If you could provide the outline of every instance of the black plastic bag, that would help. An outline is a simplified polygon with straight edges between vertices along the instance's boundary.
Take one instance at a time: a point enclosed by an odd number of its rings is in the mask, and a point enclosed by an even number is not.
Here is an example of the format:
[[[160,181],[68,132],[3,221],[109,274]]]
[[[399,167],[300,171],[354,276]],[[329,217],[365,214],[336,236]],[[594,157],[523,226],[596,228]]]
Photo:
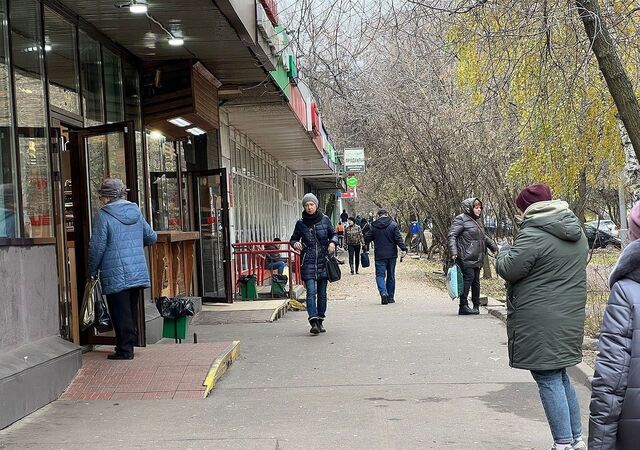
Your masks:
[[[245,285],[252,281],[256,281],[257,279],[257,275],[253,274],[249,275],[243,275],[238,277],[238,281],[236,281],[240,284],[244,284]]]
[[[335,257],[336,256],[330,256],[326,258],[326,269],[328,281],[331,282],[339,281],[341,278],[341,271],[339,265],[339,263]]]
[[[98,282],[97,287],[99,293],[98,295],[94,294],[95,296],[95,321],[94,325],[96,330],[100,333],[104,333],[112,330],[113,328],[112,322],[110,316],[107,303],[104,297],[101,292],[101,287]]]
[[[182,297],[173,298],[165,297],[160,297],[156,299],[156,306],[161,316],[168,319],[175,319],[181,317],[194,315],[194,307],[191,299]]]
[[[370,260],[368,252],[367,253],[366,251],[361,253],[361,266],[364,268],[368,268],[370,265]]]

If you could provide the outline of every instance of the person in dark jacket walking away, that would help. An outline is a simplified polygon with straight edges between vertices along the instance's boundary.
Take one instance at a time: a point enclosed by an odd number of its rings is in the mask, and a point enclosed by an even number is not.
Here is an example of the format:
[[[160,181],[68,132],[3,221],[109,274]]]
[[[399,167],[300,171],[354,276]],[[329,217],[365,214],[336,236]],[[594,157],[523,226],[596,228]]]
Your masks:
[[[329,218],[318,210],[318,199],[311,193],[307,193],[303,198],[304,209],[301,219],[297,221],[290,242],[293,247],[301,252],[301,275],[306,288],[306,303],[309,320],[311,326],[310,333],[316,335],[325,331],[323,324],[325,318],[327,306],[327,285],[328,281],[326,269],[326,258],[335,252],[338,241],[337,235]]]
[[[480,221],[483,206],[481,201],[477,198],[468,198],[462,202],[463,213],[455,217],[448,234],[448,240],[451,257],[461,269],[463,275],[464,287],[459,300],[459,315],[479,315],[480,289],[480,271],[484,263],[484,259],[488,248],[495,254],[499,249],[493,240],[486,236],[484,228]],[[470,290],[473,309],[469,308],[467,298]]]
[[[363,218],[362,221],[361,225],[361,229],[363,237],[363,241],[364,243],[364,238],[371,228],[371,223],[365,218]],[[366,242],[363,245],[363,249],[364,253],[369,251],[369,246]]]
[[[138,302],[141,289],[150,287],[150,280],[143,246],[155,244],[157,236],[143,217],[137,205],[125,199],[127,190],[123,182],[118,179],[105,179],[99,189],[100,201],[103,205],[94,218],[92,226],[92,233],[89,245],[89,275],[94,278],[100,275],[102,290],[106,297],[116,337],[115,353],[108,355],[108,359],[125,360],[133,359],[134,345],[136,341],[136,329]]]
[[[346,209],[343,209],[343,211],[340,216],[341,223],[344,225],[347,223],[349,215],[348,214],[346,211]]]
[[[395,270],[397,259],[397,248],[400,247],[404,256],[407,252],[407,248],[401,236],[398,225],[389,216],[386,210],[380,209],[378,212],[378,219],[370,225],[370,228],[365,237],[365,244],[367,245],[371,242],[375,242],[375,247],[374,251],[375,257],[376,281],[381,298],[381,303],[384,305],[391,303],[395,303]]]
[[[350,273],[354,275],[354,256],[355,258],[355,273],[358,274],[360,261],[360,252],[364,239],[361,228],[355,222],[355,218],[351,217],[348,220],[348,226],[345,231],[346,237],[345,237],[348,248],[349,257]]]
[[[512,246],[501,249],[496,264],[497,273],[507,282],[507,328],[510,367],[529,370],[537,384],[541,400],[554,441],[553,450],[586,449],[583,439],[579,403],[573,386],[565,369],[581,362],[587,288],[586,272],[588,245],[581,223],[564,201],[553,200],[550,188],[542,183],[526,187],[517,197],[516,204],[522,215],[521,228]]]
[[[632,209],[629,218],[629,237],[632,242],[624,249],[609,279],[609,283],[611,290],[601,329],[598,346],[599,350],[595,363],[595,372],[592,384],[589,427],[589,450],[636,450],[640,448],[640,201]]]

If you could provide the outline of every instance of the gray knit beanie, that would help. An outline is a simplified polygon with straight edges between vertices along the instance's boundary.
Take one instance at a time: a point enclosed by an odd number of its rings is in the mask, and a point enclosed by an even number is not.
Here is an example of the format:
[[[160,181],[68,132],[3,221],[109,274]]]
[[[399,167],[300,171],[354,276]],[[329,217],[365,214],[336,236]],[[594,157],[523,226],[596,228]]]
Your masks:
[[[316,196],[312,193],[308,193],[304,195],[302,202],[303,206],[307,204],[309,202],[313,202],[316,206],[317,207],[319,206],[319,202]]]

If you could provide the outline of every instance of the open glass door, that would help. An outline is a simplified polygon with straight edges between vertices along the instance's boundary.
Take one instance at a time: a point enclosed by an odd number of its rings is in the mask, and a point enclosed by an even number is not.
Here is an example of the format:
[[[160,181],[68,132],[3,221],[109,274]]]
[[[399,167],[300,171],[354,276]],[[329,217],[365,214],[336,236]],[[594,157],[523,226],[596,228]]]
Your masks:
[[[88,246],[91,235],[91,226],[93,218],[101,206],[97,192],[105,178],[121,178],[129,190],[128,200],[138,202],[135,148],[135,136],[133,122],[119,123],[76,130],[70,130],[70,148],[71,186],[73,210],[71,219],[72,227],[67,232],[68,241],[73,242],[75,260],[71,269],[76,275],[77,301],[81,302],[88,273]],[[114,334],[98,335],[91,328],[81,335],[81,343],[86,344],[115,344]],[[145,325],[143,297],[141,294],[136,317],[134,320],[137,324],[137,346],[145,346]],[[79,325],[79,317],[74,317],[74,325]],[[76,305],[79,312],[80,306]]]
[[[204,302],[231,303],[232,299],[230,246],[229,235],[229,209],[227,195],[227,178],[225,169],[217,169],[204,172],[193,173],[196,213],[196,225],[200,235],[197,249],[198,271],[198,288]]]

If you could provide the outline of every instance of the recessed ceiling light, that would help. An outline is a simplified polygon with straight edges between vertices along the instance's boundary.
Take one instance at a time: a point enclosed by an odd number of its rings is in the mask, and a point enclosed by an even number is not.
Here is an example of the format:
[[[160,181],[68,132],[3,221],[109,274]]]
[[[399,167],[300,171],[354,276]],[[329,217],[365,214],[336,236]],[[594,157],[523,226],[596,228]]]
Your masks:
[[[184,44],[184,40],[181,38],[175,37],[173,37],[169,39],[168,40],[169,45],[174,46],[181,46]]]
[[[181,117],[178,117],[170,119],[167,121],[179,127],[184,127],[192,125],[192,123],[186,120]]]
[[[129,9],[132,14],[143,14],[147,13],[148,9],[148,5],[144,2],[142,2],[138,0],[132,0],[130,4],[129,5]]]
[[[206,134],[206,131],[201,129],[202,128],[195,127],[185,130],[189,133],[196,136]]]

